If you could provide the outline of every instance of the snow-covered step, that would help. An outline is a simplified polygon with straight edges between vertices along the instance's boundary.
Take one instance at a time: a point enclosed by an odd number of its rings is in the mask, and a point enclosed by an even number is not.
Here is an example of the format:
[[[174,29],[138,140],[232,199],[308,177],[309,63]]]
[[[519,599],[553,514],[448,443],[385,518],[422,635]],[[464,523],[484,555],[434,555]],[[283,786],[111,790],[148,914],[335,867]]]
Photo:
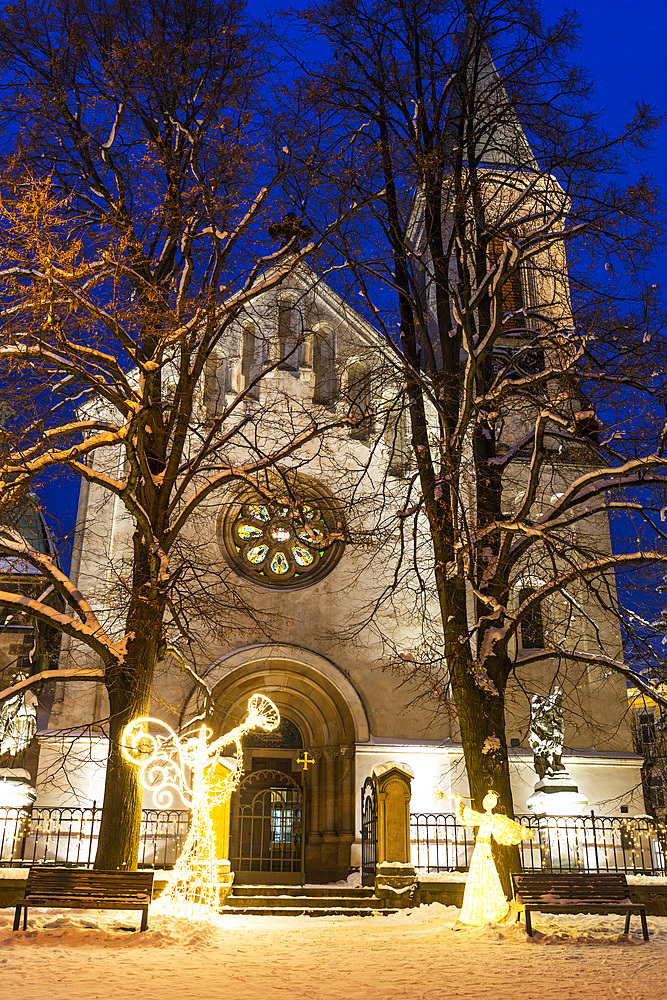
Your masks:
[[[304,886],[264,885],[235,885],[220,913],[268,915],[303,915],[320,916],[343,915],[356,916],[385,915],[396,910],[387,907],[374,895],[372,887],[352,887],[336,885]]]
[[[260,906],[240,907],[224,905],[220,910],[221,914],[268,916],[298,916],[307,915],[312,917],[335,916],[369,916],[388,915],[397,911],[396,909],[381,907],[335,907],[325,906],[321,907],[297,906],[288,907],[278,906]]]
[[[248,908],[258,906],[264,907],[285,908],[303,907],[312,908],[333,907],[341,909],[346,908],[382,908],[382,902],[374,896],[357,898],[357,899],[339,895],[314,896],[309,894],[293,895],[271,894],[273,895],[251,895],[234,893],[227,898],[226,906],[234,908]]]
[[[355,899],[374,898],[374,891],[372,887],[350,887],[330,885],[309,885],[305,886],[297,885],[280,885],[276,884],[266,885],[255,884],[247,885],[236,883],[232,891],[232,895],[255,896],[300,896],[317,897],[324,896],[331,897],[335,896]]]

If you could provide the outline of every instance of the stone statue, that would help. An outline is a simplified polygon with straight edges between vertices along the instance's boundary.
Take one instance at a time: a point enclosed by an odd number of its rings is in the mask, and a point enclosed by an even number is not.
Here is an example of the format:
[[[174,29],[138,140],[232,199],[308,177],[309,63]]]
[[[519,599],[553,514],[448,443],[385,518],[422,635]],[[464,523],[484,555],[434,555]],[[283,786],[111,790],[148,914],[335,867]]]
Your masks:
[[[563,747],[564,734],[562,700],[563,696],[562,692],[557,686],[551,694],[546,696],[534,695],[531,700],[531,726],[529,736],[529,744],[534,754],[534,768],[540,779],[566,771],[561,759]]]
[[[8,754],[12,757],[17,757],[20,753],[28,748],[34,737],[37,729],[37,698],[29,688],[6,700],[0,707],[0,756]],[[25,679],[25,675],[19,672],[12,680],[13,684]]]
[[[564,736],[563,713],[563,692],[556,686],[551,694],[546,696],[534,695],[531,700],[531,726],[528,741],[534,755],[534,767],[539,779],[535,786],[533,794],[526,801],[527,808],[538,815],[555,816],[581,816],[589,800],[580,790],[562,762]]]

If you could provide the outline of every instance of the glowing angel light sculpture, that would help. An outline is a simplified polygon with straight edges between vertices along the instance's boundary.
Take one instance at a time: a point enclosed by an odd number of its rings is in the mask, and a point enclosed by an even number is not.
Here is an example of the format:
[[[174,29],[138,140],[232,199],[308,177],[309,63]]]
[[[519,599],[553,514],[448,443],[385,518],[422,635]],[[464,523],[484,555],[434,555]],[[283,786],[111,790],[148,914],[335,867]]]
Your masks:
[[[181,738],[166,724],[160,720],[148,717],[137,718],[125,728],[122,740],[124,757],[139,767],[139,779],[144,788],[152,791],[155,804],[161,808],[170,808],[177,793],[192,810],[191,824],[182,850],[171,873],[166,887],[155,904],[157,911],[183,916],[204,915],[218,912],[220,883],[212,809],[228,802],[243,773],[242,737],[253,729],[273,730],[280,724],[280,714],[272,701],[263,695],[253,694],[249,701],[247,718],[237,727],[210,743],[211,730],[202,725],[197,734]],[[235,744],[235,767],[220,781],[214,773],[224,749]]]
[[[483,799],[484,814],[472,810],[457,798],[457,814],[466,826],[479,827],[465,889],[462,909],[457,923],[478,926],[492,922],[500,922],[507,918],[510,907],[501,885],[491,848],[491,836],[501,845],[515,845],[534,836],[534,831],[529,830],[505,816],[492,813],[499,796],[493,791],[489,791]]]

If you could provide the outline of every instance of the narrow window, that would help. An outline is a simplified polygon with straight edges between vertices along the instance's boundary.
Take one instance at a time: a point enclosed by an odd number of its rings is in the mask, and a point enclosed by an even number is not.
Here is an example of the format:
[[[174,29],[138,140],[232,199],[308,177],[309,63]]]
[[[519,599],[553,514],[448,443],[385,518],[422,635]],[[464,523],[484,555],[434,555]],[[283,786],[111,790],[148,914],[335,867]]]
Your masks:
[[[313,399],[314,403],[322,405],[330,405],[334,402],[336,395],[335,350],[335,342],[333,332],[321,329],[315,331],[312,336],[314,385],[314,394]]]
[[[350,437],[355,440],[368,441],[372,433],[373,419],[371,411],[371,385],[370,372],[366,364],[360,363],[355,363],[348,368],[347,375],[347,395],[349,406],[349,414],[357,423],[350,429]]]
[[[510,313],[514,313],[524,308],[524,299],[520,272],[518,268],[511,276],[506,277],[503,284],[501,297],[503,317]],[[500,237],[495,237],[488,243],[488,256],[490,264],[495,266],[506,249],[506,242]],[[523,315],[518,315],[503,320],[502,330],[525,326],[525,321]]]
[[[300,335],[295,329],[295,311],[292,303],[284,301],[279,303],[278,312],[278,342],[279,360],[278,369],[295,373],[299,370],[300,356]]]
[[[256,330],[253,325],[249,324],[243,327],[241,349],[241,374],[244,389],[249,387],[254,379],[259,373],[259,365],[261,361],[258,357],[258,347]],[[260,385],[259,381],[249,389],[249,394],[253,399],[258,399],[260,394]]]
[[[390,475],[401,476],[405,474],[409,464],[409,451],[406,415],[403,408],[403,401],[400,397],[390,401],[385,413],[384,442],[388,450],[388,471]]]
[[[651,804],[656,812],[663,814],[667,805],[667,799],[665,785],[665,780],[662,774],[653,772],[649,779],[649,794]]]
[[[544,648],[544,637],[541,604],[537,602],[521,615],[520,632],[521,648],[525,650]],[[520,605],[529,599],[534,592],[532,588],[521,588],[518,596]]]
[[[211,422],[225,410],[225,394],[229,389],[229,372],[227,360],[223,358],[212,357],[206,362],[205,373],[205,386],[204,397],[207,422]]]
[[[636,720],[637,750],[643,750],[649,748],[654,744],[656,737],[655,719],[652,712],[644,711],[637,714]]]

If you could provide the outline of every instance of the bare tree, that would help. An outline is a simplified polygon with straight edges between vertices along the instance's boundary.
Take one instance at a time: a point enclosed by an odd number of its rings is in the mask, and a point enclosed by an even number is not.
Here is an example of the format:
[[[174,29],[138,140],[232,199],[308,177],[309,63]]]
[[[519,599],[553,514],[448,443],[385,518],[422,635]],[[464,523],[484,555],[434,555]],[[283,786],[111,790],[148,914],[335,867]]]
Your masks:
[[[128,564],[115,567],[115,604],[84,593],[50,556],[39,551],[5,516],[0,533],[0,552],[40,570],[45,593],[31,597],[1,590],[0,606],[25,612],[68,637],[71,652],[80,647],[94,654],[94,666],[67,665],[50,676],[71,680],[102,677],[108,697],[109,758],[96,866],[111,869],[136,866],[141,800],[135,771],[120,754],[120,737],[129,720],[147,714],[155,665],[173,645],[177,656],[189,638],[184,601],[193,599],[192,519],[218,492],[234,483],[252,483],[262,497],[272,495],[271,472],[325,432],[332,416],[316,418],[276,397],[271,414],[258,412],[255,385],[285,357],[261,358],[244,370],[235,385],[224,380],[225,352],[240,339],[243,313],[300,265],[313,244],[299,245],[307,234],[290,218],[278,234],[279,249],[266,251],[266,227],[283,212],[276,192],[289,167],[289,132],[273,138],[261,123],[265,61],[254,43],[259,28],[243,20],[236,0],[121,0],[93,5],[67,0],[55,8],[38,0],[8,7],[0,26],[4,125],[14,122],[15,145],[5,154],[0,249],[3,335],[0,356],[8,372],[40,381],[40,405],[9,420],[3,432],[1,506],[7,512],[25,487],[48,470],[65,469],[115,504],[131,538]],[[49,591],[61,596],[59,606],[43,597]]]
[[[440,623],[415,654],[395,654],[405,670],[420,672],[440,698],[452,697],[458,718],[472,797],[478,809],[490,785],[499,793],[503,809],[512,814],[505,726],[507,682],[541,664],[582,665],[603,683],[608,671],[631,674],[609,624],[619,612],[614,574],[665,559],[653,543],[657,530],[636,489],[665,481],[665,414],[652,428],[644,419],[627,439],[601,422],[589,397],[598,395],[606,417],[614,404],[620,425],[628,418],[628,395],[640,387],[650,407],[662,389],[663,377],[644,382],[622,362],[622,354],[641,357],[647,339],[642,311],[621,318],[619,304],[641,295],[642,264],[656,239],[655,193],[646,177],[623,189],[617,182],[625,150],[641,147],[657,118],[646,105],[616,140],[606,135],[588,105],[588,87],[582,73],[568,62],[577,26],[569,12],[548,26],[533,2],[398,0],[370,0],[362,3],[319,3],[297,20],[310,32],[319,31],[331,54],[328,64],[305,68],[298,95],[336,154],[321,163],[321,186],[365,205],[339,233],[341,257],[382,335],[398,379],[383,436],[398,448],[397,414],[408,412],[413,465],[406,470],[405,503],[395,516],[402,541],[395,581],[412,570],[416,597],[424,609],[435,595]],[[608,517],[630,512],[642,519],[652,539],[618,553],[610,545]],[[597,640],[586,644],[569,625],[574,609],[597,629]],[[295,203],[305,191],[296,173],[289,178]]]

